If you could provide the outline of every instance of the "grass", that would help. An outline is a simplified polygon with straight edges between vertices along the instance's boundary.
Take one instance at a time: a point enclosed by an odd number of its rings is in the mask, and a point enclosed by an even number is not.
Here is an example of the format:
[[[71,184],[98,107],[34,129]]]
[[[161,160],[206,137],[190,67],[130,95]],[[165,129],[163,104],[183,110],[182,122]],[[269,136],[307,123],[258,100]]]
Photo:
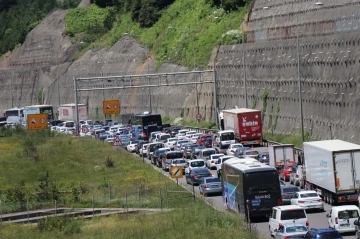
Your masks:
[[[77,41],[88,42],[83,47],[78,58],[87,50],[94,47],[107,47],[111,46],[127,33],[138,40],[150,49],[151,54],[155,55],[159,66],[163,62],[169,61],[193,68],[195,58],[195,63],[196,67],[206,67],[209,62],[210,56],[215,46],[221,44],[221,45],[241,43],[241,32],[240,25],[250,6],[243,7],[236,11],[230,12],[226,12],[221,8],[212,7],[206,0],[197,0],[199,1],[186,0],[180,1],[176,1],[165,10],[156,24],[149,28],[140,28],[138,23],[133,22],[129,13],[113,13],[111,9],[107,10],[99,9],[94,6],[90,8],[75,9],[68,11],[66,18],[66,27],[65,32],[71,36]],[[91,26],[101,26],[102,31],[111,25],[108,23],[112,23],[111,29],[102,32]]]
[[[266,140],[268,140],[282,143],[283,144],[292,144],[296,147],[301,148],[302,146],[302,142],[301,135],[300,133],[293,135],[283,135],[267,133],[264,133],[263,136]],[[304,136],[304,140],[307,141],[311,141],[313,140],[308,132],[305,132]]]
[[[69,236],[62,231],[56,230],[46,231],[40,232],[35,225],[26,226],[16,225],[1,225],[0,228],[3,237],[9,239],[18,239],[67,238],[87,239],[98,238],[108,239],[113,238],[121,238],[125,239],[130,238],[145,239],[188,238],[195,238],[199,239],[206,238],[257,238],[256,235],[250,233],[242,228],[242,218],[235,214],[226,212],[220,212],[206,205],[198,200],[190,205],[180,209],[176,209],[169,212],[163,212],[152,214],[146,214],[114,215],[106,218],[102,217],[95,218],[89,221],[83,221],[80,232]]]

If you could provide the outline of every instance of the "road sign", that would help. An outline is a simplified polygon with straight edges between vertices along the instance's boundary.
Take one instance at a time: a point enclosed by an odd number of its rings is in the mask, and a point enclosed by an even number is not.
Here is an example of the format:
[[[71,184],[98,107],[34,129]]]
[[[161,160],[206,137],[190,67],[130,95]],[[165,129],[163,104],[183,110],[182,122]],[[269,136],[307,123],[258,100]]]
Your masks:
[[[202,115],[200,113],[196,115],[196,120],[201,120],[202,119]]]
[[[171,166],[170,170],[171,174],[171,177],[174,178],[182,178],[183,176],[183,170],[182,166]]]
[[[48,127],[48,114],[28,114],[27,117],[27,126],[28,130],[36,130],[47,129]]]
[[[88,127],[84,126],[82,128],[82,133],[84,133],[85,134],[89,132],[89,131]]]
[[[104,100],[103,103],[103,112],[105,115],[114,114],[120,114],[120,101],[118,100]]]
[[[123,146],[123,144],[121,140],[117,135],[114,139],[114,140],[112,144],[114,146]]]

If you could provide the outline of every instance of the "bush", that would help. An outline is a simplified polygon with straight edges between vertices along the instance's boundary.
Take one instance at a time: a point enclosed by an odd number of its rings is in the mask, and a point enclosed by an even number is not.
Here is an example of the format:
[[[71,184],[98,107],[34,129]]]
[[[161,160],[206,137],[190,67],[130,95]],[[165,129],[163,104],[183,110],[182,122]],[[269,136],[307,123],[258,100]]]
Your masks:
[[[65,235],[75,234],[76,233],[80,233],[81,231],[82,222],[80,219],[76,218],[67,215],[65,216],[47,217],[43,219],[40,220],[37,226],[38,230],[41,231],[55,231],[53,230],[63,231]]]

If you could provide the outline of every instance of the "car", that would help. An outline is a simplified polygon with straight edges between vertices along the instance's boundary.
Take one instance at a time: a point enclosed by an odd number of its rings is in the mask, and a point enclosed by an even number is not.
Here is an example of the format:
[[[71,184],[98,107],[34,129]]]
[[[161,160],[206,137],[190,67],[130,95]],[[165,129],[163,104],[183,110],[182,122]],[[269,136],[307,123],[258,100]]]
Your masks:
[[[153,154],[151,158],[151,163],[155,165],[160,168],[161,166],[162,168],[162,155],[169,151],[171,151],[171,149],[169,148],[160,148],[156,150]]]
[[[226,155],[222,154],[212,154],[212,156],[211,154],[209,158],[206,158],[208,159],[204,162],[206,162],[206,167],[210,169],[216,168],[216,163],[217,163],[219,158]]]
[[[209,155],[216,154],[216,152],[214,148],[204,148],[206,149],[202,149],[199,153],[198,157],[197,158],[205,160],[211,156]]]
[[[151,158],[153,154],[157,149],[164,148],[164,144],[160,142],[156,143],[149,143],[147,146],[147,156],[150,161],[151,161]]]
[[[307,215],[304,209],[296,205],[287,205],[285,206],[276,206],[272,208],[272,214],[270,215],[269,222],[269,231],[272,237],[273,236],[274,236],[279,228],[280,225],[283,225],[287,223],[297,223],[305,225],[308,229],[309,223]]]
[[[309,191],[300,191],[295,193],[291,199],[291,204],[293,205],[297,205],[307,210],[308,209],[316,209],[322,211],[324,211],[324,203],[323,201],[317,193],[318,192],[311,190],[307,190]]]
[[[160,131],[153,131],[155,132],[151,132],[149,136],[149,142],[152,143],[155,138],[156,134],[159,134],[163,132]]]
[[[192,159],[196,159],[198,157],[198,153],[203,149],[206,147],[197,145],[196,147],[192,148],[191,154],[190,158]]]
[[[200,182],[199,185],[199,192],[205,196],[207,196],[210,194],[221,194],[222,192],[222,187],[221,182],[219,178],[211,177],[203,177]]]
[[[198,133],[195,131],[188,131],[185,133],[185,137],[190,141],[191,137],[196,134]]]
[[[172,127],[169,133],[170,133],[171,136],[174,137],[178,134],[179,130],[181,130],[181,128],[176,127]]]
[[[304,238],[309,239],[341,239],[343,238],[337,230],[329,228],[320,228],[318,229],[312,228],[305,234]]]
[[[198,146],[198,145],[190,143],[189,144],[185,144],[183,145],[184,149],[183,148],[184,158],[188,159],[191,158],[192,149]]]
[[[268,165],[269,165],[269,152],[259,152],[258,157],[257,155],[257,160],[262,163],[264,163]]]
[[[181,166],[183,170],[183,174],[185,174],[185,168],[187,167],[186,162],[184,159],[172,159],[170,165],[170,167],[175,166]]]
[[[198,168],[194,168],[190,171],[187,173],[185,173],[186,180],[187,184],[195,185],[199,185],[203,177],[208,177],[212,176],[211,172],[208,169],[200,167]]]
[[[308,229],[305,225],[297,223],[287,223],[279,226],[279,227],[276,231],[274,238],[277,239],[302,238],[305,236],[308,231]]]
[[[170,166],[172,162],[172,160],[178,159],[182,159],[183,157],[183,153],[180,151],[167,151],[169,152],[165,152],[162,156],[161,154],[161,166],[164,171],[169,171]]]
[[[281,179],[282,179],[286,182],[287,181],[289,181],[291,172],[292,172],[292,168],[295,166],[294,163],[286,163],[280,170],[280,171],[279,175]]]
[[[243,145],[239,143],[234,143],[236,144],[230,144],[227,150],[226,151],[226,155],[233,156],[235,156],[235,152],[237,148],[243,148]]]
[[[340,206],[333,206],[330,211],[330,213],[326,215],[328,218],[328,222],[329,228],[332,228],[336,230],[340,233],[355,232],[355,226],[357,225],[354,225],[355,221],[358,221],[360,212],[358,207],[354,205],[344,205]]]
[[[207,148],[211,148],[213,145],[213,143],[212,138],[205,138],[204,143],[203,141],[203,145]]]
[[[165,143],[165,146],[172,149],[173,150],[175,146],[176,142],[177,144],[178,139],[174,137],[170,138],[168,138]]]
[[[208,134],[203,134],[205,135],[200,136],[197,141],[197,144],[201,146],[205,146],[204,144],[206,139],[211,139],[212,141],[212,136]]]
[[[244,158],[245,156],[245,152],[251,149],[248,147],[244,147],[242,148],[237,148],[235,151],[234,157],[235,156],[240,158]]]
[[[105,137],[104,142],[112,143],[113,142],[115,138],[114,135],[112,135],[108,134],[106,138]]]
[[[193,134],[190,139],[190,142],[194,144],[197,144],[197,142],[200,136],[204,134],[198,133],[195,134]]]
[[[298,187],[302,188],[304,187],[303,174],[303,166],[301,165],[296,166],[298,167],[294,167],[293,166],[292,171],[290,174],[289,180],[290,184],[294,184],[296,186],[300,186]]]
[[[138,145],[139,141],[137,140],[132,140],[128,143],[130,144],[127,144],[126,148],[128,152],[135,152],[136,150],[136,146]]]
[[[356,239],[360,239],[360,217],[354,222],[355,228],[355,233]]]
[[[222,154],[226,155],[227,153],[227,151],[230,145],[222,145],[219,147],[214,147],[214,150],[215,148],[217,154]]]
[[[221,178],[221,169],[222,163],[223,163],[227,160],[235,157],[231,156],[224,156],[226,155],[219,157],[216,163],[217,173],[217,177],[220,178]]]
[[[169,134],[163,133],[159,133],[161,134],[156,134],[156,136],[155,141],[158,142],[163,142],[165,143],[169,137],[170,139],[171,137],[171,135]]]
[[[286,186],[286,184],[283,180],[279,180],[280,182],[280,186]]]
[[[188,130],[179,130],[177,134],[175,135],[178,136],[185,136],[186,132],[188,132]]]
[[[185,174],[190,172],[191,171],[196,168],[205,168],[205,161],[201,159],[194,159],[196,160],[191,160],[187,161],[187,165],[185,169]]]
[[[139,155],[143,157],[147,157],[147,148],[148,144],[146,143],[142,144],[142,145],[139,151]]]
[[[284,185],[286,186],[281,186],[282,201],[282,205],[291,205],[291,199],[296,193],[300,191],[301,190],[297,187],[292,185]]]
[[[245,153],[245,157],[250,157],[256,159],[257,159],[257,158],[259,154],[259,152],[255,150],[251,149],[250,150],[246,150]]]
[[[183,144],[187,144],[190,142],[188,140],[184,139],[182,140],[178,140],[174,147],[175,150],[181,150],[182,143]]]

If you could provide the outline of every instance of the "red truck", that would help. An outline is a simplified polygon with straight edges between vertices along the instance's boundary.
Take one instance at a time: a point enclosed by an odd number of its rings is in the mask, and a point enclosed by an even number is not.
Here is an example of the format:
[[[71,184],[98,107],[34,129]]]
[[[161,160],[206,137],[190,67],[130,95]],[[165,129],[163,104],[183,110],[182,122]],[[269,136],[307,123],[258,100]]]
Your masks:
[[[238,109],[223,110],[222,112],[223,114],[224,130],[233,130],[235,134],[235,139],[244,145],[261,144],[263,140],[262,133],[262,124],[261,111],[259,110],[243,108],[236,108]]]

